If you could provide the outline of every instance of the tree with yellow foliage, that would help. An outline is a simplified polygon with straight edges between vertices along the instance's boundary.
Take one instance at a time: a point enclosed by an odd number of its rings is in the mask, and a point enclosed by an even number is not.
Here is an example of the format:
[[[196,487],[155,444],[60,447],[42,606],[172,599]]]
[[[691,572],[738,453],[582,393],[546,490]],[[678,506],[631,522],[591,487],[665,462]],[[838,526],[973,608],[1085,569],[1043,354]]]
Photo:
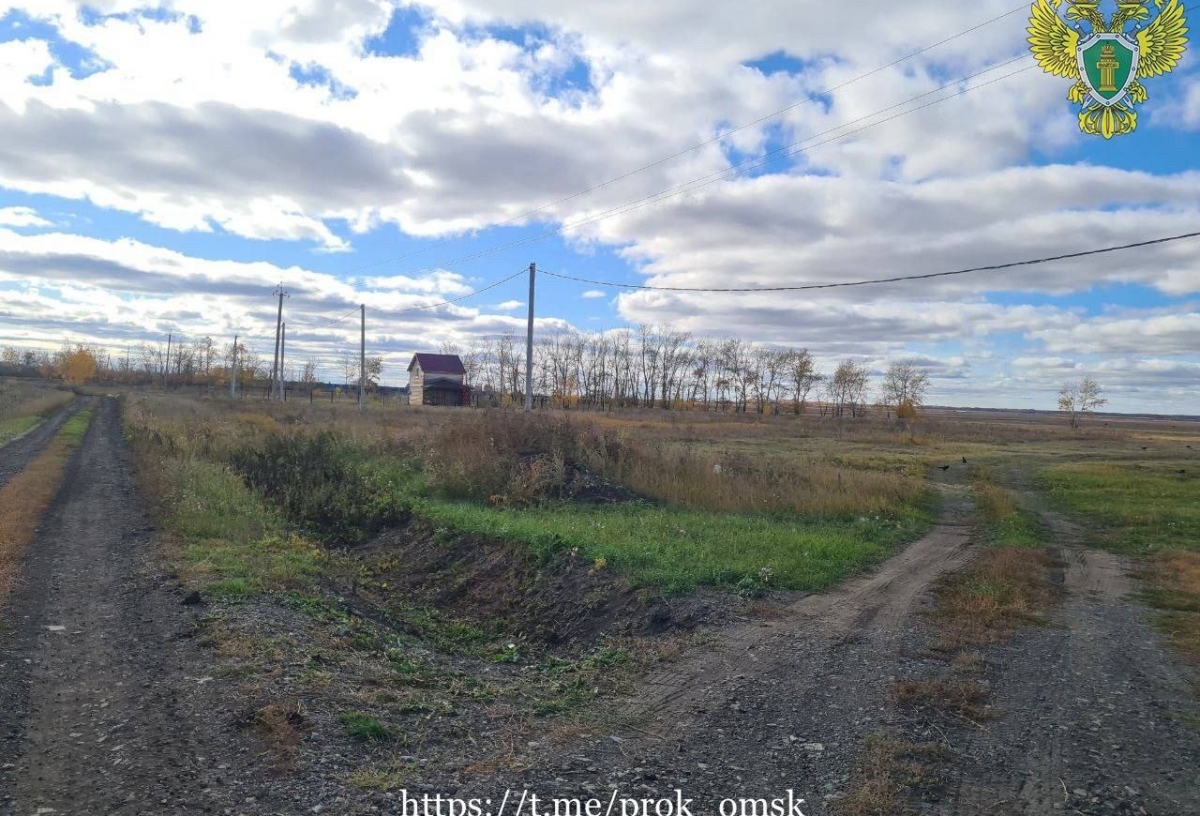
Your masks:
[[[82,385],[94,378],[98,367],[97,358],[93,351],[79,344],[74,350],[62,352],[58,368],[58,374],[67,385]]]

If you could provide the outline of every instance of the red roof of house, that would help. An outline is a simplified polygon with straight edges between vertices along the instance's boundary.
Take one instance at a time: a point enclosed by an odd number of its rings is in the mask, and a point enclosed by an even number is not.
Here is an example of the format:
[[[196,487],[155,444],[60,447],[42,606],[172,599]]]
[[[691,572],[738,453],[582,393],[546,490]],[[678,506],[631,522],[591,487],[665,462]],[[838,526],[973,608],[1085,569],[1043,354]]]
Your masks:
[[[465,375],[465,369],[458,355],[415,353],[407,369],[411,371],[414,365],[419,363],[421,369],[424,373]]]

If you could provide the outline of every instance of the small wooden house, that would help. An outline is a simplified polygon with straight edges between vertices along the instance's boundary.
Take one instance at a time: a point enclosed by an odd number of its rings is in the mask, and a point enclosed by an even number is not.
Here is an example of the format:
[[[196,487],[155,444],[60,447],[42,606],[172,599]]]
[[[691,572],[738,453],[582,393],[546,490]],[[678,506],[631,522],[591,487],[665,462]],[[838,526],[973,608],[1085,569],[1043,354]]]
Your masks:
[[[465,385],[465,369],[459,355],[416,353],[408,366],[409,378],[409,405],[454,406],[470,405],[470,387]]]

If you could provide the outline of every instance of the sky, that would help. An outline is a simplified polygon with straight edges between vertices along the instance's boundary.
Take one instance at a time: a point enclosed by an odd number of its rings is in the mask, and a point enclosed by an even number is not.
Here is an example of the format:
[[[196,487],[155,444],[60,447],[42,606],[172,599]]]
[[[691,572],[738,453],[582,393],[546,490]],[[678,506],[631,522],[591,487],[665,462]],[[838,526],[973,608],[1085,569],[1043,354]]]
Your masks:
[[[286,285],[289,359],[317,359],[323,376],[336,379],[340,354],[358,345],[357,305],[366,304],[368,351],[385,357],[384,383],[403,384],[410,353],[525,329],[528,268],[605,282],[693,288],[776,287],[931,273],[1065,254],[1200,230],[1200,67],[1193,47],[1172,74],[1148,80],[1136,133],[1109,141],[1079,133],[1066,81],[1035,66],[1027,46],[1028,3],[864,0],[836,13],[792,0],[606,0],[597,4],[538,0],[174,0],[0,1],[0,346],[58,348],[65,342],[103,345],[114,354],[167,336],[241,341],[271,357],[277,283]],[[931,374],[930,402],[966,406],[1054,408],[1059,385],[1088,375],[1098,379],[1115,411],[1195,413],[1200,395],[1200,240],[1049,264],[906,283],[807,292],[730,294],[621,290],[538,274],[538,335],[652,323],[714,337],[809,349],[827,371],[849,356],[880,372],[893,360],[917,360]]]

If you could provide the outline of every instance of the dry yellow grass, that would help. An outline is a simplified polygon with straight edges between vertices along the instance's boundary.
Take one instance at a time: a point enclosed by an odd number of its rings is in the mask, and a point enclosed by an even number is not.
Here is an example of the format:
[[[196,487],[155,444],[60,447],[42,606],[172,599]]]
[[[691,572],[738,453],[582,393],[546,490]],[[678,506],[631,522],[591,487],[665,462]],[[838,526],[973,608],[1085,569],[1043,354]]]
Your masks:
[[[1050,581],[1051,557],[1043,550],[1004,547],[983,551],[971,568],[949,577],[939,588],[935,617],[942,625],[942,636],[935,648],[944,651],[952,651],[964,646],[996,642],[1008,638],[1016,628],[1040,621],[1044,610],[1054,600],[1055,592]]]
[[[1154,605],[1158,608],[1157,623],[1175,647],[1191,660],[1200,661],[1200,552],[1169,550],[1154,556],[1151,563],[1150,576],[1157,589],[1153,593]]]
[[[90,419],[90,412],[83,412],[71,420],[57,435],[40,455],[0,490],[0,506],[5,510],[0,516],[0,603],[4,600],[12,590],[20,573],[22,562],[35,533],[39,520],[55,496],[61,481],[64,469],[74,449],[81,439]]]
[[[854,781],[844,798],[837,803],[836,811],[847,816],[901,816],[912,811],[907,805],[907,794],[915,790],[936,787],[939,781],[932,764],[944,758],[946,750],[938,744],[916,743],[890,736],[877,735],[868,738],[855,768]]]

